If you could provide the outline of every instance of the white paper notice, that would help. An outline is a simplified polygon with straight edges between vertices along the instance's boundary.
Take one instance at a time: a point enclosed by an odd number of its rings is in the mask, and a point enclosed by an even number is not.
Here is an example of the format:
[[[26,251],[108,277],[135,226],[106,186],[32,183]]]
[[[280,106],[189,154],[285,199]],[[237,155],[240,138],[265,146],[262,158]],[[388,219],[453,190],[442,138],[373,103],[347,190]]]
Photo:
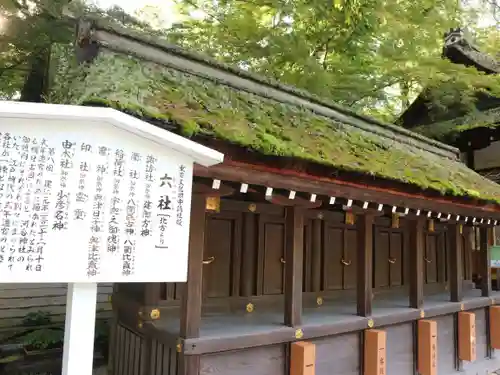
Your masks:
[[[0,283],[13,282],[130,282],[181,281],[186,280],[192,176],[192,160],[187,156],[165,148],[151,141],[111,126],[80,121],[73,123],[59,121],[6,119],[0,125]]]

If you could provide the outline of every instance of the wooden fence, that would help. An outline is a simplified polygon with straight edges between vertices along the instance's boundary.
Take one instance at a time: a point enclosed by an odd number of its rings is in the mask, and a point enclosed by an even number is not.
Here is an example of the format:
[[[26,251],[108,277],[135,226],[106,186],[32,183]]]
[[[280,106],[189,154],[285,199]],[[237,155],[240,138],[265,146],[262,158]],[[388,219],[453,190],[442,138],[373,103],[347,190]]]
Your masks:
[[[20,327],[24,318],[30,313],[34,313],[42,311],[50,314],[52,322],[57,323],[64,321],[66,305],[66,292],[67,288],[66,284],[0,284],[0,337]],[[109,318],[111,315],[111,306],[109,301],[109,297],[112,293],[112,284],[99,284],[97,300],[97,314],[98,318]]]

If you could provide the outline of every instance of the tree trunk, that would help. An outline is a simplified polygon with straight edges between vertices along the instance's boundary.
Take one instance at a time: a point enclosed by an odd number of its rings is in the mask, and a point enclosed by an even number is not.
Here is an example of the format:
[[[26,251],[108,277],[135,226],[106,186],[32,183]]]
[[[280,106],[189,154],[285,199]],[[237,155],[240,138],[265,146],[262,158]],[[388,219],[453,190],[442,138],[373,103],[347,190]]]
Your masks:
[[[22,88],[20,100],[28,102],[43,102],[47,93],[48,85],[48,77],[50,57],[50,45],[32,54],[30,58],[29,69]]]

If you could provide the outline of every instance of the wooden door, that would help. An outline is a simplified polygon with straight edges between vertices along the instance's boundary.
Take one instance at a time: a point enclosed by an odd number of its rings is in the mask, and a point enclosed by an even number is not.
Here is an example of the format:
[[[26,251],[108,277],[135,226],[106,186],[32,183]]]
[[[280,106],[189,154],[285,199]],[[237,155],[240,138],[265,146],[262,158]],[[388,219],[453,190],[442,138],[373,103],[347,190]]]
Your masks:
[[[461,237],[462,241],[462,248],[463,270],[463,280],[472,280],[473,268],[472,263],[472,245],[471,240],[469,236],[468,237],[465,230]]]
[[[433,283],[437,283],[437,259],[438,239],[437,235],[431,234],[427,234],[426,236],[425,257],[424,255],[425,269],[425,277],[426,283],[430,284]]]
[[[323,290],[327,291],[332,290],[339,290],[343,288],[343,269],[345,266],[342,262],[344,259],[344,233],[345,229],[343,227],[335,226],[328,222],[324,222],[323,241],[324,254],[323,275]]]
[[[282,294],[284,285],[284,272],[285,228],[284,218],[262,214],[259,218],[259,261],[258,290],[262,294],[267,295]]]
[[[375,230],[374,257],[374,268],[373,272],[374,276],[374,288],[395,286],[399,286],[403,284],[404,259],[403,258],[403,242],[404,240],[403,231],[399,229],[394,230],[378,228]]]
[[[203,288],[204,296],[210,298],[221,298],[238,295],[239,291],[239,277],[242,234],[241,235],[242,219],[242,214],[235,212],[223,212],[219,213],[207,215],[206,226],[203,273]]]
[[[448,245],[447,232],[442,232],[438,234],[438,238],[437,245],[438,243],[437,254],[437,275],[439,283],[445,283],[448,279],[449,260],[448,253]]]
[[[356,284],[357,249],[356,250],[357,236],[356,229],[342,224],[327,222],[325,220],[323,233],[324,237],[323,243],[324,249],[323,280],[323,290],[330,290],[351,289],[355,288]]]
[[[425,254],[424,258],[425,268],[425,275],[426,283],[430,284],[435,283],[444,283],[447,279],[447,254],[446,237],[445,232],[434,232],[432,233],[427,233],[426,238]]]
[[[405,259],[403,255],[404,241],[404,236],[402,231],[395,231],[390,234],[390,259],[387,260],[390,266],[390,286],[399,286],[403,284],[403,276]]]
[[[349,266],[343,266],[343,289],[355,289],[357,282],[357,230],[354,228],[347,228],[344,233],[344,259],[348,260],[350,264]]]
[[[375,229],[375,238],[373,259],[373,263],[374,287],[377,288],[389,286],[390,282],[390,265],[389,261],[390,255],[390,233],[386,230]]]

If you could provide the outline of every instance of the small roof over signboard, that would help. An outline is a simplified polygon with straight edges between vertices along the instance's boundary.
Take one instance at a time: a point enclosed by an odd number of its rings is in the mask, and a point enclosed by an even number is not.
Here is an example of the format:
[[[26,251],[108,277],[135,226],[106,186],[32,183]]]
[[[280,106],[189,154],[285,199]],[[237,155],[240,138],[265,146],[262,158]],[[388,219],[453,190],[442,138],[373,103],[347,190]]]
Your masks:
[[[86,107],[71,105],[48,104],[4,101],[0,101],[0,118],[17,118],[75,120],[100,121],[114,126],[122,130],[130,132],[144,138],[162,145],[192,158],[194,162],[204,166],[211,166],[222,162],[224,158],[223,154],[215,150],[209,148],[176,134],[157,127],[137,118],[111,108],[95,107]]]

